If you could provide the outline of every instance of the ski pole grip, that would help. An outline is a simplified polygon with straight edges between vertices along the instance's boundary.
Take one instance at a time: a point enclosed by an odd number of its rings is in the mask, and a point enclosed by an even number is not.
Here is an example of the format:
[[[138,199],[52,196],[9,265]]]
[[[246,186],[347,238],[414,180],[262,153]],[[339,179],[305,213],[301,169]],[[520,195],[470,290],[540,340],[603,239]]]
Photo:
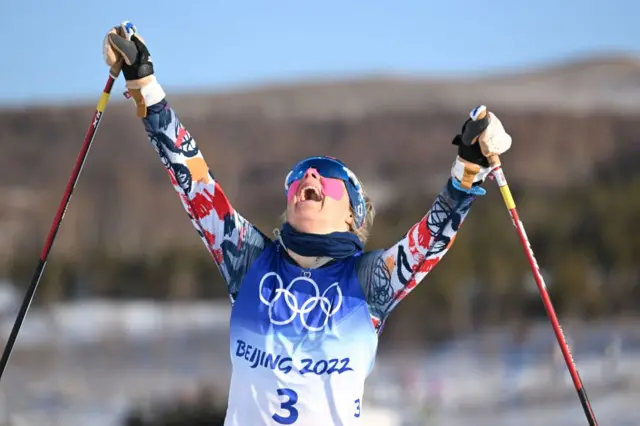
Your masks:
[[[482,105],[471,112],[470,117],[473,121],[478,121],[483,119],[487,117],[488,112],[487,111],[486,106]],[[487,158],[491,167],[495,167],[500,166],[501,162],[499,156],[496,154],[489,154]],[[472,143],[478,142],[481,135],[480,135],[473,139]]]
[[[110,67],[110,71],[109,72],[111,77],[115,79],[117,79],[123,67],[124,63],[124,59],[121,58],[121,59],[116,62]],[[124,31],[121,26],[118,26],[115,30],[118,35],[126,38],[126,33],[125,35]]]
[[[113,64],[110,68],[109,73],[112,78],[117,79],[122,69],[123,65],[123,61],[121,58],[120,60]]]

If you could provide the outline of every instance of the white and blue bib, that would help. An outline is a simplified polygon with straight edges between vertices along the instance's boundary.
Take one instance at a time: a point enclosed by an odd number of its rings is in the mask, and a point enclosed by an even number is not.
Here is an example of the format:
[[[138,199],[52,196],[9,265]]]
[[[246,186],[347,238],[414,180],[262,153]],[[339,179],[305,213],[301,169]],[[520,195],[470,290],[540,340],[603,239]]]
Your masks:
[[[354,257],[332,263],[321,268],[310,270],[302,269],[285,259],[279,246],[270,243],[254,262],[245,277],[232,309],[230,334],[232,371],[226,426],[298,425],[311,426],[336,426],[359,425],[365,379],[373,367],[378,339],[364,295],[356,276]]]

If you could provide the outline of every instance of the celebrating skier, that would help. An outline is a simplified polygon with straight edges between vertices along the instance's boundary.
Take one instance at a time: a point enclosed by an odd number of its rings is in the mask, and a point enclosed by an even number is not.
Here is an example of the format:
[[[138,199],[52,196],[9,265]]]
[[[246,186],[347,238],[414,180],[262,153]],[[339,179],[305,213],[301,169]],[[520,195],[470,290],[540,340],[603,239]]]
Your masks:
[[[403,238],[390,248],[365,252],[363,248],[374,219],[373,206],[358,178],[348,167],[335,158],[320,156],[304,159],[287,171],[284,187],[285,221],[270,239],[234,210],[206,163],[191,134],[183,127],[154,74],[154,65],[146,45],[131,23],[125,22],[110,30],[104,40],[103,51],[106,63],[111,66],[123,60],[123,73],[128,91],[134,100],[150,141],[156,150],[185,209],[225,280],[232,306],[230,322],[230,349],[232,372],[225,425],[232,426],[289,425],[322,426],[361,424],[362,402],[365,380],[373,367],[379,334],[390,313],[434,267],[449,249],[475,198],[485,193],[481,185],[491,171],[486,155],[505,153],[511,147],[511,139],[496,116],[489,112],[483,120],[467,120],[460,135],[453,139],[458,151],[449,178],[428,212]],[[469,146],[461,142],[466,138],[479,141]]]

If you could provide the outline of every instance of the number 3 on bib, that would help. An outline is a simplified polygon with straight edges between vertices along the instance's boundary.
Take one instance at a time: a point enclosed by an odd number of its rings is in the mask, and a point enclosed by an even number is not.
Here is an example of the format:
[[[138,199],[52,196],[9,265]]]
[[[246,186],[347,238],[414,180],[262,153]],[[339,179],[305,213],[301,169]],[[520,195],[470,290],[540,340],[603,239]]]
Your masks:
[[[280,406],[281,409],[285,411],[284,416],[276,413],[272,417],[273,420],[280,424],[285,425],[290,425],[296,422],[299,415],[298,410],[294,407],[298,400],[298,394],[294,390],[287,388],[280,388],[282,389],[277,389],[277,393],[282,399]]]

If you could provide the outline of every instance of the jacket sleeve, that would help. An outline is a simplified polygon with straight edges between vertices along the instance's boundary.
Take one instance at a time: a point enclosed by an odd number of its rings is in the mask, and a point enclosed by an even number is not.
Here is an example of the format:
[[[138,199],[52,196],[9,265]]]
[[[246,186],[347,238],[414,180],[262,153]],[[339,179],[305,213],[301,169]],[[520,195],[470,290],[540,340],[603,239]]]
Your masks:
[[[413,225],[405,236],[390,248],[366,253],[360,257],[356,266],[359,281],[363,288],[368,302],[374,325],[380,331],[385,320],[398,303],[411,292],[440,261],[452,245],[463,221],[468,213],[475,196],[454,188],[450,179],[438,195],[427,214],[417,223]]]
[[[147,116],[142,119],[149,139],[160,158],[187,214],[218,267],[227,285],[229,297],[233,303],[245,275],[251,264],[271,241],[249,222],[234,210],[230,202],[208,167],[194,139],[182,124],[174,111],[164,99],[158,103],[147,108]]]

